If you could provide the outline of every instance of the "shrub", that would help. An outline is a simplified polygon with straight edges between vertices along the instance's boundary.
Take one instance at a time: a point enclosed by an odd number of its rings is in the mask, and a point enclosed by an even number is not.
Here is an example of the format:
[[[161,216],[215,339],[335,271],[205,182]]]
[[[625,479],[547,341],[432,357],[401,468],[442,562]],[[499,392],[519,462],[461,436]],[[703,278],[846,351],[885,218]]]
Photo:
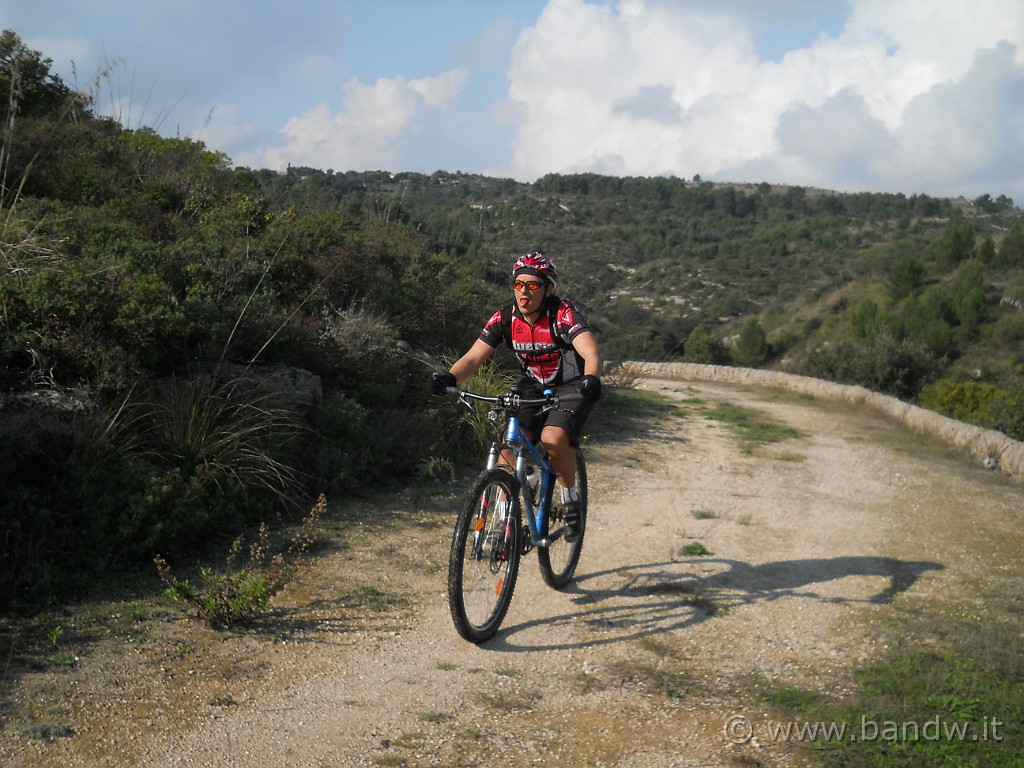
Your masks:
[[[232,533],[275,508],[289,507],[300,477],[286,459],[298,430],[290,414],[270,406],[264,394],[241,382],[218,382],[210,376],[204,380],[175,384],[104,413],[84,414],[77,419],[68,445],[52,445],[23,458],[14,444],[0,445],[0,478],[6,490],[0,505],[0,561],[0,601],[33,600],[48,593],[73,591],[113,568],[145,562],[157,548],[178,551],[217,534]]]
[[[771,351],[764,331],[757,319],[752,317],[747,320],[741,328],[737,343],[732,353],[734,360],[737,365],[756,367],[765,363],[768,359]]]
[[[298,479],[297,470],[281,458],[299,430],[295,415],[272,404],[272,394],[243,379],[223,380],[211,375],[169,385],[151,401],[138,404],[128,411],[137,429],[138,454],[158,468],[179,471],[184,479],[198,478],[203,485],[222,491],[235,488],[244,492],[248,489],[261,489],[284,502]]]
[[[1001,382],[943,380],[923,388],[921,395],[922,406],[965,422],[1000,431],[1013,439],[1024,440],[1024,384],[1018,379],[1010,377]]]
[[[806,375],[843,383],[863,386],[872,390],[908,400],[915,399],[924,385],[933,380],[941,367],[921,343],[906,339],[898,340],[889,333],[881,333],[873,346],[844,340],[818,348],[810,353],[800,371]]]
[[[850,320],[852,330],[855,337],[869,344],[873,343],[880,328],[880,311],[876,302],[869,298],[862,298],[852,313]]]
[[[1024,440],[1024,383],[1019,377],[1005,384],[1006,397],[997,399],[993,406],[994,417],[992,427],[1017,440]]]
[[[711,364],[728,364],[731,359],[729,351],[725,346],[721,339],[711,333],[705,324],[701,323],[692,330],[684,345],[684,359],[688,362]]]
[[[310,453],[306,463],[315,477],[319,478],[328,493],[338,494],[355,487],[360,479],[365,477],[368,458],[363,446],[373,442],[372,426],[373,420],[370,411],[344,392],[337,391],[325,397],[324,403],[312,413],[313,438],[306,447]]]
[[[924,267],[915,257],[904,255],[896,258],[892,264],[886,282],[887,290],[891,298],[898,301],[916,292],[922,286],[924,278]]]
[[[154,559],[159,576],[167,588],[167,594],[189,614],[195,616],[214,629],[226,629],[252,619],[266,608],[271,599],[293,578],[295,570],[312,545],[314,533],[319,520],[326,511],[326,496],[321,495],[293,537],[285,552],[273,552],[268,528],[265,523],[260,525],[256,540],[249,546],[247,562],[239,566],[238,559],[245,542],[241,536],[234,541],[227,558],[226,571],[218,572],[209,567],[200,568],[200,583],[194,586],[188,580],[175,577],[165,559],[158,554]]]
[[[436,408],[435,415],[439,430],[438,439],[427,452],[428,457],[443,456],[478,459],[481,453],[489,447],[498,426],[487,418],[487,409],[479,404],[469,412],[447,399]],[[509,391],[515,384],[517,377],[513,371],[491,358],[469,380],[463,383],[464,388],[479,394],[493,396]]]
[[[993,424],[995,419],[995,409],[998,402],[1006,397],[1006,393],[994,384],[975,381],[953,381],[945,380],[925,386],[921,392],[920,401],[922,406],[965,422],[989,425]]]

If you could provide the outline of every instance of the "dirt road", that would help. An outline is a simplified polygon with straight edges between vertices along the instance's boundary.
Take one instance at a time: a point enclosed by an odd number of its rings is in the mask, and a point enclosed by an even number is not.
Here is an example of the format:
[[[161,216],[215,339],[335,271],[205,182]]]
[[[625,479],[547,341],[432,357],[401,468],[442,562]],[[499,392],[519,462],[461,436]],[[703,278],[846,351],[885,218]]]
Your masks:
[[[490,763],[610,766],[803,765],[798,745],[769,739],[770,713],[751,690],[767,682],[841,693],[855,668],[879,656],[895,641],[885,617],[941,599],[965,615],[985,611],[978,586],[1021,590],[1022,488],[872,416],[792,395],[703,383],[651,380],[642,387],[667,394],[674,403],[640,433],[589,446],[591,517],[577,582],[561,593],[544,587],[532,555],[524,563],[511,609],[498,637],[479,648],[461,641],[451,626],[444,589],[450,528],[458,496],[413,494],[388,499],[389,512],[345,532],[336,551],[325,552],[257,632],[213,633],[166,611],[115,604],[90,631],[81,628],[75,665],[20,674],[10,694],[0,744],[2,763],[11,766],[469,766]],[[714,411],[733,403],[796,432],[778,443],[748,443]]]

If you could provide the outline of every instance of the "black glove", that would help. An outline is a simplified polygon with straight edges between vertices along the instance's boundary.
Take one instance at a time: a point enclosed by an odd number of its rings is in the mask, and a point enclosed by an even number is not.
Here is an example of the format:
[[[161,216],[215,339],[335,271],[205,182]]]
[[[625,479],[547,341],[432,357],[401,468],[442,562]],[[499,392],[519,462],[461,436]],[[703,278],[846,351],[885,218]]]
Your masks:
[[[457,387],[457,381],[454,375],[449,372],[432,372],[428,380],[427,387],[429,393],[438,395],[446,394],[447,387]]]
[[[601,380],[596,375],[585,375],[577,381],[576,386],[577,390],[585,400],[594,401],[598,400],[601,396]]]

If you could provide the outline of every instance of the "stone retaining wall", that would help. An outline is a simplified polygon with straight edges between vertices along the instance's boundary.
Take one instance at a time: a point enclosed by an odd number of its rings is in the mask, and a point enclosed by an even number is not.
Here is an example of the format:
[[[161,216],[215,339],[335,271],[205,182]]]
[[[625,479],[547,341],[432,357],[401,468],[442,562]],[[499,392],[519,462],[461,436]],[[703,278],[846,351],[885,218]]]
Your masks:
[[[1024,443],[1012,439],[1000,432],[964,423],[937,413],[858,386],[843,385],[818,379],[775,371],[688,363],[651,363],[625,362],[621,366],[632,374],[642,377],[708,381],[784,389],[810,395],[820,399],[838,401],[879,414],[903,425],[915,433],[937,438],[964,452],[988,468],[1001,470],[1017,482],[1024,481]]]

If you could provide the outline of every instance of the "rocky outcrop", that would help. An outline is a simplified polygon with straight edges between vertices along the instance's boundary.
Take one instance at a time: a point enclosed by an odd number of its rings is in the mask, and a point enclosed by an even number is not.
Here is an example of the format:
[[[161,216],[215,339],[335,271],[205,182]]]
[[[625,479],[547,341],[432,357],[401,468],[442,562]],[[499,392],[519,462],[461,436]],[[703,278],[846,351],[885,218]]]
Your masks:
[[[307,417],[313,409],[323,402],[323,394],[321,380],[319,376],[307,370],[284,365],[272,365],[246,366],[238,364],[223,364],[216,371],[221,380],[239,382],[250,385],[255,389],[268,394],[267,406],[286,410],[294,413],[301,418]]]
[[[28,460],[41,455],[66,452],[73,445],[73,424],[77,416],[97,410],[95,404],[87,397],[79,393],[50,389],[44,389],[15,393],[0,393],[0,438],[20,460]]]
[[[964,423],[937,413],[861,387],[841,384],[777,371],[688,363],[652,363],[625,362],[618,364],[632,375],[644,378],[663,378],[720,382],[784,389],[826,400],[838,401],[882,415],[919,434],[937,438],[964,452],[987,468],[1000,470],[1019,482],[1024,480],[1024,443],[1014,440],[1000,432]]]

